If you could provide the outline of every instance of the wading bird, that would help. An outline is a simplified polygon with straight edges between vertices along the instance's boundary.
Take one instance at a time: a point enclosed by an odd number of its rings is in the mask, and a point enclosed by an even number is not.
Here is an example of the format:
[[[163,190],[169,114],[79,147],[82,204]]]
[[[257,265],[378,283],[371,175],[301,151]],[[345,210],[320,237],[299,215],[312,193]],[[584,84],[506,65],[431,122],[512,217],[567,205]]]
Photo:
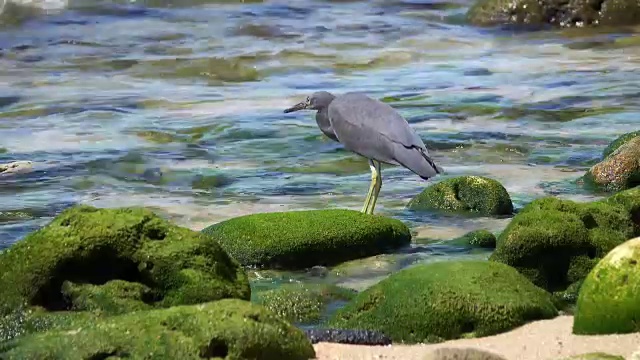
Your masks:
[[[314,93],[305,100],[283,111],[287,113],[306,109],[317,110],[316,117],[317,125],[324,134],[333,140],[341,143],[347,149],[368,159],[371,171],[371,184],[361,212],[372,215],[382,185],[381,170],[381,163],[404,166],[425,180],[443,172],[442,168],[435,164],[428,154],[425,144],[408,123],[393,107],[380,101],[373,99],[362,93],[352,92],[337,96],[325,91]]]

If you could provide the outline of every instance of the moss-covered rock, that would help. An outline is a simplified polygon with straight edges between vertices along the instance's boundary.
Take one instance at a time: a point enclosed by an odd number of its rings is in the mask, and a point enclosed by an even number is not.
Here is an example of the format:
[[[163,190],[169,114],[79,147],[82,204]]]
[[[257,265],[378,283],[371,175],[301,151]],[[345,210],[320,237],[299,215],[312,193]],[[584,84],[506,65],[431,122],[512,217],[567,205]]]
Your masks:
[[[629,240],[610,251],[593,269],[589,274],[582,285],[577,301],[574,319],[573,332],[577,334],[609,334],[639,332],[640,326],[640,237]]]
[[[494,234],[489,231],[485,229],[481,229],[472,231],[462,236],[446,242],[451,245],[455,245],[475,247],[486,248],[495,248],[496,244],[496,238]]]
[[[376,330],[389,336],[395,341],[403,341],[408,343],[435,342],[450,339],[486,336],[506,331],[533,320],[552,318],[558,313],[552,302],[550,294],[532,284],[526,277],[507,265],[486,261],[446,261],[412,267],[396,273],[357,295],[355,299],[337,312],[329,321],[329,326],[337,328]]]
[[[3,344],[0,348],[0,358],[8,360],[15,359],[113,359],[124,358],[191,359],[216,358],[239,359],[254,359],[258,358],[304,360],[316,357],[313,348],[303,332],[262,307],[237,299],[225,299],[220,301],[188,306],[176,306],[172,308],[137,312],[105,318],[70,330],[52,330],[42,333],[27,335]]]
[[[620,145],[610,154],[600,162],[591,167],[583,177],[583,181],[587,184],[609,191],[617,191],[631,188],[640,185],[640,135],[629,139]]]
[[[265,291],[255,294],[255,302],[262,305],[287,320],[292,322],[303,323],[311,323],[318,322],[330,303],[337,301],[349,301],[358,293],[354,290],[326,284],[287,284],[276,289]]]
[[[629,212],[623,206],[605,201],[586,203],[580,203],[549,197],[535,200],[523,208],[513,219],[498,238],[496,249],[489,260],[501,262],[514,267],[537,285],[551,291],[565,291],[571,284],[583,280],[599,259],[616,246],[634,236],[637,229]]]
[[[476,176],[463,176],[444,180],[428,187],[409,202],[408,208],[414,210],[440,210],[454,212],[472,212],[484,215],[510,215],[513,211],[513,205],[509,195],[505,188],[496,180],[484,177]]]
[[[137,208],[99,209],[88,206],[77,206],[64,211],[46,226],[28,235],[0,255],[0,316],[24,306],[41,306],[49,310],[97,310],[107,313],[117,313],[154,307],[164,307],[185,304],[193,304],[227,298],[250,299],[250,290],[246,274],[241,266],[224,251],[216,241],[191,230],[173,225],[148,210]]]
[[[623,26],[640,23],[640,6],[636,0],[607,0],[595,2],[584,0],[561,1],[545,0],[477,0],[467,13],[467,18],[470,23],[480,26],[492,26],[505,24],[522,25],[544,25],[548,24],[561,27]]]
[[[564,358],[561,360],[625,360],[624,356],[616,355],[609,354],[601,352],[591,352],[593,353],[588,353],[576,355],[569,357]]]
[[[407,245],[412,238],[408,227],[398,220],[376,215],[368,215],[357,211],[337,209],[264,213],[243,216],[220,222],[202,230],[203,233],[218,241],[227,252],[244,265],[289,269],[298,269],[319,265],[328,266],[351,260],[378,254]]]
[[[602,158],[605,158],[612,154],[613,152],[633,138],[640,136],[640,130],[637,131],[626,133],[620,136],[614,140],[604,149],[602,154]]]

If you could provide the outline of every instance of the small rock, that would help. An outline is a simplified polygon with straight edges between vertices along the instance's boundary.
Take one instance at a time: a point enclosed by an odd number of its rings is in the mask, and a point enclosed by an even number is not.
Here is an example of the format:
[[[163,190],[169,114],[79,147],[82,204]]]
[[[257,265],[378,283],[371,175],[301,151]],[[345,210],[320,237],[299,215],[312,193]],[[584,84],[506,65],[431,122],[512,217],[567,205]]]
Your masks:
[[[453,245],[467,246],[485,248],[496,248],[496,238],[494,234],[485,229],[478,230],[472,231],[458,238],[449,241],[448,244]]]
[[[32,161],[17,161],[13,162],[4,164],[0,164],[0,175],[5,175],[25,173],[32,171]]]
[[[440,348],[428,353],[422,360],[507,360],[503,356],[484,350],[473,348]]]
[[[320,342],[340,343],[344,344],[365,345],[390,345],[392,342],[390,338],[382,333],[374,331],[364,330],[329,329],[303,329],[312,344]]]
[[[465,212],[476,213],[487,216],[494,215],[511,215],[513,212],[513,205],[509,194],[505,188],[497,181],[493,179],[479,176],[463,176],[444,180],[428,187],[409,202],[408,208],[414,210],[438,210],[450,212]]]

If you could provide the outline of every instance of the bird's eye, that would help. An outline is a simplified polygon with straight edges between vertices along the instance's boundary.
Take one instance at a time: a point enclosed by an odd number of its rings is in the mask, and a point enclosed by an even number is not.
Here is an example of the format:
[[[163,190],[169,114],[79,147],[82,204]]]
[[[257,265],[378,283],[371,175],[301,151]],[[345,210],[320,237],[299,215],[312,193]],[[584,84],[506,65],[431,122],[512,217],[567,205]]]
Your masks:
[[[309,103],[310,103],[310,97],[306,97],[306,102]]]

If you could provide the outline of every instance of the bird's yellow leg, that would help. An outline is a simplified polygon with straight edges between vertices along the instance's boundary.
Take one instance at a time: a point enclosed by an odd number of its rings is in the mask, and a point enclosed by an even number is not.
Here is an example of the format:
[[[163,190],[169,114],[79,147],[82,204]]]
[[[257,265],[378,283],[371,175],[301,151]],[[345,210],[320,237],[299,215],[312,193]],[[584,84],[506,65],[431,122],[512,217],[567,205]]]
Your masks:
[[[381,164],[377,161],[373,161],[372,178],[372,188],[373,192],[370,197],[368,207],[366,213],[373,214],[374,210],[380,190],[382,185],[381,170]]]
[[[374,162],[371,160],[369,160],[370,167],[371,171],[371,181],[369,190],[367,195],[365,199],[364,205],[361,211],[363,213],[368,213],[369,205],[370,201],[371,203],[371,198],[374,191],[375,183],[377,176],[377,171]]]

